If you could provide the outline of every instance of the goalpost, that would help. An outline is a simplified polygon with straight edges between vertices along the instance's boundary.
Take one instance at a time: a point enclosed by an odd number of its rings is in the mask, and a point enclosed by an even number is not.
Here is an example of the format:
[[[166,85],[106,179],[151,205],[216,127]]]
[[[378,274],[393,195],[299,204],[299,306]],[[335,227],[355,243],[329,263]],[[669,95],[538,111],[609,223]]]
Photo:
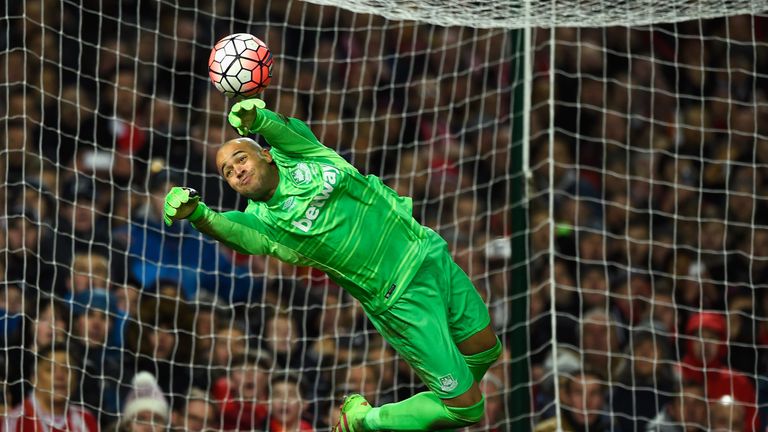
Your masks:
[[[365,320],[358,305],[321,274],[261,257],[243,257],[195,234],[183,223],[164,229],[157,208],[170,183],[195,187],[212,209],[242,209],[244,204],[216,175],[215,146],[234,136],[224,117],[231,104],[207,82],[207,55],[214,42],[229,33],[249,32],[264,40],[275,56],[273,80],[264,97],[269,108],[307,121],[319,139],[366,173],[377,175],[401,195],[413,197],[415,218],[439,232],[488,303],[507,352],[481,385],[487,396],[487,418],[472,430],[526,430],[584,422],[643,430],[650,421],[696,424],[706,429],[762,424],[766,337],[768,232],[765,225],[766,125],[768,121],[768,5],[761,1],[577,2],[315,0],[301,1],[62,2],[33,0],[4,5],[7,28],[0,36],[3,187],[0,281],[0,397],[9,412],[38,384],[33,371],[44,353],[76,374],[65,395],[107,428],[149,400],[158,419],[179,428],[259,428],[271,421],[295,422],[285,387],[295,384],[304,402],[298,416],[318,429],[328,426],[342,394],[359,390],[377,404],[403,399],[423,387]],[[141,371],[151,372],[160,391],[148,396],[134,389],[147,381]],[[66,358],[46,354],[48,345],[67,353]]]

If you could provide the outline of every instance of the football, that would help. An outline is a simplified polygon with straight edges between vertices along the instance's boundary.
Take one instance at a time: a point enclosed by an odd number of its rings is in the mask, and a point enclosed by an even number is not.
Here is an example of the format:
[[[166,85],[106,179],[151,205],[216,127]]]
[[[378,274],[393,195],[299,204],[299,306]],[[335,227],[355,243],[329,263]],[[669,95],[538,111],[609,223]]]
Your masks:
[[[264,42],[252,35],[245,33],[237,33],[222,38],[212,48],[208,62],[209,76],[214,86],[226,96],[232,98],[241,99],[251,97],[261,93],[267,88],[271,79],[273,62],[272,53]]]

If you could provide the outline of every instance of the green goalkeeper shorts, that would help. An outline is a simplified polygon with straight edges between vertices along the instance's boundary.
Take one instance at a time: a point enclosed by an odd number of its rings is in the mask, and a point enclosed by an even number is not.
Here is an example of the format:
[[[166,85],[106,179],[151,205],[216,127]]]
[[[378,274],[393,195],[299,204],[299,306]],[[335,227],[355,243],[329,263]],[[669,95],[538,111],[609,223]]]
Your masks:
[[[453,261],[445,241],[433,232],[426,257],[416,275],[392,306],[383,312],[369,317],[374,326],[408,363],[429,388],[442,399],[454,398],[468,391],[474,382],[473,376],[457,346],[461,342],[488,326],[490,322],[489,310],[465,272]]]

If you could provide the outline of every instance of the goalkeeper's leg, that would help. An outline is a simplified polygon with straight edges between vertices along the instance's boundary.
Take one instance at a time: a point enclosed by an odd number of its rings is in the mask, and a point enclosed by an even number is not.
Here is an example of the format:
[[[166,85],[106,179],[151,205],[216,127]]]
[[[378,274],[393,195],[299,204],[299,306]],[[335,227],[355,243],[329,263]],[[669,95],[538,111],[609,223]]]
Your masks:
[[[479,383],[487,371],[496,361],[502,355],[502,347],[501,343],[489,325],[484,329],[458,345],[458,347],[462,354],[476,382]]]
[[[502,346],[489,326],[458,346],[465,360],[470,360],[467,365],[475,381],[467,391],[454,398],[442,399],[433,391],[423,392],[401,402],[384,405],[367,413],[363,421],[366,430],[436,430],[468,426],[481,420],[484,413],[484,398],[478,386],[479,381],[488,369],[498,359]]]
[[[469,279],[445,252],[432,260],[427,260],[413,281],[394,305],[381,314],[368,317],[378,330],[412,367],[431,391],[420,393],[400,402],[371,408],[362,396],[354,395],[345,401],[338,429],[342,432],[360,432],[364,430],[436,430],[468,426],[481,420],[484,413],[484,399],[477,383],[501,353],[501,345],[490,326],[490,318],[487,308]]]
[[[498,357],[501,351],[501,345],[491,329],[487,327],[459,345],[464,358],[473,360],[473,366],[466,365],[474,379],[469,389],[455,397],[441,399],[435,391],[422,392],[398,403],[387,404],[377,408],[371,408],[366,400],[360,395],[354,395],[345,400],[338,430],[342,432],[359,432],[363,430],[386,430],[399,431],[422,430],[435,430],[468,426],[481,420],[484,412],[484,398],[479,389],[478,382],[487,370]],[[422,377],[426,383],[430,382],[429,377]]]

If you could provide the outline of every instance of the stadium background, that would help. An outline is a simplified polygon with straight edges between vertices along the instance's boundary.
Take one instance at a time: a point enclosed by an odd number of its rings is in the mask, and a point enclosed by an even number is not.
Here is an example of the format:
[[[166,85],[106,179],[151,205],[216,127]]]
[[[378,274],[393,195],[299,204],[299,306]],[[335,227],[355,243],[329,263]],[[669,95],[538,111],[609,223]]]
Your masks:
[[[62,2],[32,0],[4,4],[7,30],[0,33],[2,98],[2,260],[0,381],[5,409],[11,413],[38,382],[35,367],[52,345],[69,353],[52,373],[73,376],[69,384],[51,389],[94,414],[103,429],[114,426],[148,400],[159,422],[181,429],[283,430],[301,418],[305,429],[327,427],[342,394],[359,390],[377,404],[401,399],[420,389],[419,381],[373,331],[354,302],[320,274],[259,257],[242,257],[198,236],[185,223],[163,228],[159,208],[170,184],[194,186],[214,209],[242,208],[244,203],[216,177],[215,146],[234,135],[224,120],[229,103],[208,84],[206,66],[210,46],[226,33],[249,32],[265,40],[277,58],[273,81],[265,97],[269,108],[307,120],[319,138],[365,172],[379,175],[399,193],[414,197],[416,217],[442,234],[491,307],[494,326],[504,338],[506,354],[482,385],[488,398],[487,417],[475,430],[545,429],[549,422],[578,423],[584,410],[593,429],[643,430],[658,414],[708,430],[726,420],[733,431],[767,425],[759,396],[764,390],[768,232],[762,222],[765,210],[766,52],[764,15],[744,15],[635,27],[531,29],[444,27],[416,21],[398,21],[298,1]],[[142,370],[156,375],[158,392],[139,395],[132,380]],[[703,366],[699,352],[714,352]]]

